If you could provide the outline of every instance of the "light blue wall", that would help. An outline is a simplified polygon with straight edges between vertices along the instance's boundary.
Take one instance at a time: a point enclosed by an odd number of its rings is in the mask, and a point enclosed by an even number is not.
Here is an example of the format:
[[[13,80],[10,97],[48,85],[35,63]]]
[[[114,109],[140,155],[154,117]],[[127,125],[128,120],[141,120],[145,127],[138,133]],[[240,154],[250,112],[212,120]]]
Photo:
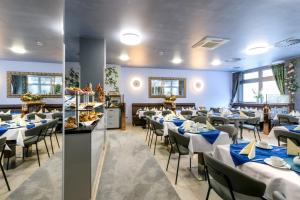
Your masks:
[[[121,67],[120,92],[124,94],[124,98],[126,105],[126,114],[130,123],[131,119],[131,112],[132,114],[131,105],[133,103],[150,103],[163,102],[165,99],[157,98],[148,98],[148,77],[179,77],[186,78],[187,82],[187,98],[178,98],[175,102],[182,103],[196,103],[196,106],[204,106],[208,107],[221,106],[228,106],[230,99],[231,95],[232,73],[228,72],[212,71],[188,70],[157,69],[151,68],[137,68]],[[196,91],[194,86],[195,80],[201,80],[203,83],[203,87],[200,91]],[[134,88],[132,85],[132,80],[139,79],[142,84],[140,88]]]
[[[19,98],[7,98],[7,87],[6,83],[7,77],[7,71],[31,72],[41,72],[58,73],[62,73],[63,71],[63,64],[53,63],[31,62],[10,61],[0,60],[0,104],[21,104],[21,102]],[[62,98],[47,98],[49,99],[44,99],[45,102],[51,104],[58,104],[62,103]]]

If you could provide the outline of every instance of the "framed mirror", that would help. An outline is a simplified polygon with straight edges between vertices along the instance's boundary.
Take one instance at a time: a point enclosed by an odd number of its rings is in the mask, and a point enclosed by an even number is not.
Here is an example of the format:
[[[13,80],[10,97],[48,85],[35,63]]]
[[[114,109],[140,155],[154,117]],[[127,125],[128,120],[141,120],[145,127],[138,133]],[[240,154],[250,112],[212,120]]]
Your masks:
[[[163,77],[162,77],[149,77],[149,98],[163,98],[168,95],[174,95],[178,98],[185,98],[186,96],[186,79],[184,78]]]
[[[62,73],[53,73],[31,72],[7,72],[7,97],[12,98],[17,98],[22,96],[23,94],[28,93],[39,95],[46,98],[62,98]]]

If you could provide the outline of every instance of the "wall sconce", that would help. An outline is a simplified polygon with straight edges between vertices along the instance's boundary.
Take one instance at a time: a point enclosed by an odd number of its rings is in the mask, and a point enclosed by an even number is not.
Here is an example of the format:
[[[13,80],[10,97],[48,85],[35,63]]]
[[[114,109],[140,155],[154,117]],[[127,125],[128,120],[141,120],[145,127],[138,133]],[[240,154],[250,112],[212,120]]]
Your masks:
[[[140,88],[142,84],[141,85],[141,80],[140,80],[136,78],[134,78],[131,83],[132,87],[136,89]]]
[[[194,82],[194,88],[196,91],[200,91],[203,87],[203,82],[200,80],[198,80]]]

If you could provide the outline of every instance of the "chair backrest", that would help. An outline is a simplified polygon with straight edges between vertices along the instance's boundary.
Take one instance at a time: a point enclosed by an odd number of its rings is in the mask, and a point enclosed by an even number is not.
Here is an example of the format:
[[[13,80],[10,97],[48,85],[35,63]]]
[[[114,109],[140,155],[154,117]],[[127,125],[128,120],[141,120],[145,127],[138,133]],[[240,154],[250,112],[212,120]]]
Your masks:
[[[172,145],[174,147],[175,144],[176,146],[175,140],[175,136],[173,135],[177,134],[175,131],[168,129],[168,133],[170,145]]]
[[[144,116],[153,116],[157,113],[154,111],[145,111],[144,114]]]
[[[49,123],[45,123],[30,129],[27,129],[25,132],[25,136],[38,136],[38,138],[44,134],[45,134],[45,132],[47,128],[49,125]]]
[[[191,119],[191,120],[195,122],[195,123],[199,122],[200,123],[205,124],[208,119],[206,116],[198,116]]]
[[[284,124],[282,123],[291,124],[298,124],[299,120],[299,119],[293,116],[284,114],[279,114],[277,115],[279,123],[280,124]]]
[[[150,123],[151,123],[153,129],[156,133],[156,130],[159,130],[160,128],[160,130],[164,128],[164,126],[158,122],[154,120],[151,119]]]
[[[215,126],[226,125],[224,124],[229,124],[229,120],[223,117],[217,116],[211,116],[210,119],[210,123]]]
[[[246,174],[241,172],[236,169],[229,166],[215,159],[208,154],[204,152],[204,159],[205,167],[209,175],[217,182],[228,189],[233,193],[230,194],[234,195],[233,191],[234,192],[235,192],[253,197],[263,197],[264,193],[265,193],[266,185],[262,182],[251,177]]]
[[[229,137],[234,138],[238,135],[238,129],[231,125],[222,125],[215,128],[217,129],[224,132],[228,133]]]
[[[240,111],[235,109],[230,109],[231,113],[234,114],[240,114]]]
[[[179,145],[180,146],[187,148],[188,148],[190,140],[190,137],[187,137],[176,132],[174,133],[176,134],[173,134],[175,142],[175,143],[177,146],[179,153],[180,151]]]
[[[165,116],[172,113],[172,111],[170,110],[165,110],[163,111],[162,112],[162,116]]]
[[[287,200],[285,196],[280,192],[278,191],[274,191],[273,194],[273,200]]]
[[[216,108],[212,107],[209,109],[215,113],[220,113],[220,108]]]
[[[260,124],[260,117],[253,117],[246,120],[247,125],[248,124],[254,125],[257,126]]]
[[[199,110],[198,112],[197,110],[197,115],[200,116],[207,116],[208,111],[204,110]]]
[[[243,113],[249,117],[255,117],[255,112],[253,111],[242,111]]]
[[[274,134],[278,141],[279,140],[282,138],[286,140],[287,138],[292,140],[293,141],[299,146],[300,146],[300,134],[298,133],[294,133],[289,131],[283,130],[274,130]]]
[[[57,119],[62,120],[63,116],[64,115],[60,112],[56,112],[58,113],[53,113],[52,116],[53,119]]]
[[[35,113],[30,113],[26,115],[27,119],[30,120],[34,120],[35,118]]]
[[[193,112],[189,110],[182,110],[181,113],[181,115],[186,116],[192,116]]]
[[[8,121],[12,120],[12,115],[10,114],[0,114],[0,119],[3,121]]]
[[[3,152],[6,142],[6,137],[2,137],[4,138],[0,138],[0,152]],[[1,161],[1,160],[0,159],[0,161]]]

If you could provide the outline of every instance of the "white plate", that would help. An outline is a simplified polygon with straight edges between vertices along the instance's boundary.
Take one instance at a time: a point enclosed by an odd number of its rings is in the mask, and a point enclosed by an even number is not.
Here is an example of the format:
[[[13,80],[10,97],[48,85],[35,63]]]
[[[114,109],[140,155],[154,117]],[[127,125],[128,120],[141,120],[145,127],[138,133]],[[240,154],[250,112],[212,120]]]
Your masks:
[[[273,149],[273,146],[269,145],[267,146],[269,147],[265,147],[258,144],[256,144],[256,147],[269,150]]]
[[[276,168],[283,169],[289,169],[292,167],[290,165],[285,162],[285,164],[281,166],[277,166],[273,165],[272,161],[271,163],[271,158],[267,158],[263,160],[265,161],[264,162],[269,165]]]

